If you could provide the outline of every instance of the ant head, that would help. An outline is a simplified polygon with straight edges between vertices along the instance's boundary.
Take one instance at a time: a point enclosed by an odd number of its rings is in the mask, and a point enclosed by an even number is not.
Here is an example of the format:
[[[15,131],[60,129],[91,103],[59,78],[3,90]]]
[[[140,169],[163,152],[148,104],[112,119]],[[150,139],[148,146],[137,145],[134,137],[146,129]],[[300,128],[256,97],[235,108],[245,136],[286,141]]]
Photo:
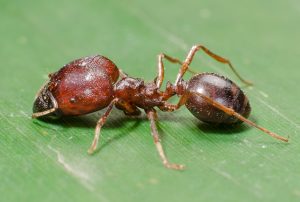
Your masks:
[[[33,113],[37,113],[50,111],[48,112],[50,113],[46,113],[39,117],[50,117],[48,116],[55,117],[59,117],[60,115],[58,114],[60,114],[58,110],[52,111],[49,110],[54,109],[55,109],[56,105],[57,105],[55,99],[52,94],[48,89],[49,88],[45,87],[40,91],[35,99],[33,106]]]

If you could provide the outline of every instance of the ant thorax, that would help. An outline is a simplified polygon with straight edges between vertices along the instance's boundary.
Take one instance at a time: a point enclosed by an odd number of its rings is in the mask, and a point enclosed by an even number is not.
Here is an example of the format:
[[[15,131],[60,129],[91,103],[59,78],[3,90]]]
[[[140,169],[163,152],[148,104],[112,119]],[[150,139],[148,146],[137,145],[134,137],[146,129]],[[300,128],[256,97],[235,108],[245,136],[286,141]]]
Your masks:
[[[114,93],[115,98],[118,98],[120,101],[129,103],[143,109],[146,109],[151,108],[157,106],[163,105],[164,100],[170,97],[169,94],[170,93],[166,94],[158,89],[154,81],[147,83],[145,83],[143,79],[129,77],[125,77],[118,81],[115,86]],[[175,95],[172,88],[171,96]]]

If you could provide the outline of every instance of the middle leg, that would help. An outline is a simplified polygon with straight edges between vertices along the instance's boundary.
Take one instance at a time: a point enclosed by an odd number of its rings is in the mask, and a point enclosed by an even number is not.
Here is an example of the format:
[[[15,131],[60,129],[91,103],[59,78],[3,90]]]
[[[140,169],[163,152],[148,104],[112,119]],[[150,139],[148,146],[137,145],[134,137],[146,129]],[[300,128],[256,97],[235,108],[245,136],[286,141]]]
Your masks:
[[[115,103],[116,108],[117,108],[123,111],[125,115],[132,116],[139,116],[141,113],[141,111],[135,106],[129,103],[122,100],[119,100],[119,101]]]
[[[157,116],[156,112],[154,109],[146,110],[147,116],[150,122],[151,130],[154,141],[156,147],[163,164],[166,168],[174,169],[176,170],[180,170],[184,169],[184,166],[180,164],[174,164],[169,162],[164,152],[162,145],[161,145],[159,136],[155,121],[155,120]]]
[[[174,58],[163,53],[162,53],[158,55],[158,74],[156,78],[155,77],[155,82],[158,89],[161,87],[164,77],[164,66],[163,59],[165,59],[172,63],[176,63],[180,65],[183,65],[183,62],[176,58]],[[188,67],[187,70],[188,71],[192,73],[192,74],[196,74],[197,73],[189,68],[191,67]]]

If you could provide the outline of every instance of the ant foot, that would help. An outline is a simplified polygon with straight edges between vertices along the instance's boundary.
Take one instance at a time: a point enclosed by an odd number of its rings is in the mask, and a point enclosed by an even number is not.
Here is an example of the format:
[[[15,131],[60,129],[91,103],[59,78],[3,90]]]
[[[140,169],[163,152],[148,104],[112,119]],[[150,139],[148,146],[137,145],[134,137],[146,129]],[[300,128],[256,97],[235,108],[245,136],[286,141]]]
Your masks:
[[[95,151],[96,148],[92,146],[88,149],[87,153],[88,151],[88,154],[92,155]]]
[[[184,170],[185,168],[185,166],[181,164],[176,164],[168,163],[164,163],[164,166],[169,169],[180,170]]]

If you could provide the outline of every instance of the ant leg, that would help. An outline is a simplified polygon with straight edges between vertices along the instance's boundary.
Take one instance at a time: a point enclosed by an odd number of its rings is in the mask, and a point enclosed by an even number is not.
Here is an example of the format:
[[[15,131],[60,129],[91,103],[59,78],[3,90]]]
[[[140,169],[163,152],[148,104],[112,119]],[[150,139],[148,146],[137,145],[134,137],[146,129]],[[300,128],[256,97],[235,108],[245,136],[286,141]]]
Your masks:
[[[49,80],[48,80],[44,82],[42,86],[38,91],[35,96],[35,100],[38,96],[49,82]],[[51,72],[48,76],[50,79],[52,74],[51,75]]]
[[[213,53],[205,47],[201,45],[194,45],[190,50],[177,76],[175,83],[176,86],[179,81],[180,81],[186,71],[187,71],[188,67],[192,61],[194,56],[197,51],[202,50],[208,55],[219,62],[229,65],[229,66],[234,73],[241,81],[247,85],[252,85],[252,83],[242,78],[235,69],[231,63],[230,60],[227,59],[217,55]]]
[[[41,92],[49,82],[52,77],[56,72],[52,72],[54,73],[49,73],[48,76],[49,79],[44,82],[42,86],[38,91],[35,96],[35,100]]]
[[[142,113],[141,112],[136,106],[131,104],[127,102],[125,102],[121,100],[121,101],[116,102],[115,106],[117,106],[115,107],[121,110],[126,114],[124,115],[133,116],[138,116]]]
[[[35,100],[41,92],[49,82],[51,78],[56,72],[52,72],[54,73],[49,73],[48,76],[49,79],[44,82],[42,86],[38,91],[35,96]]]
[[[251,126],[252,126],[277,139],[286,142],[288,142],[288,138],[283,137],[264,128],[258,125],[236,112],[232,109],[225,106],[217,102],[205,95],[200,93],[194,92],[193,93],[198,95],[205,99],[206,101],[215,107],[219,109],[229,115],[235,117]],[[178,103],[174,105],[175,104],[170,104],[166,102],[165,101],[164,105],[159,107],[162,111],[168,111],[170,112],[178,109],[183,105],[185,104],[188,98],[191,94],[190,94],[187,93],[182,96],[181,97]]]
[[[108,106],[106,111],[98,121],[95,129],[95,133],[93,141],[88,151],[89,154],[91,154],[96,150],[98,142],[99,142],[100,132],[100,131],[102,127],[106,121],[107,118],[112,110],[114,105],[117,101],[117,99],[114,99]]]
[[[161,87],[164,77],[164,65],[163,60],[164,58],[168,60],[168,61],[172,63],[176,63],[181,65],[183,64],[179,59],[175,58],[173,58],[165,54],[162,53],[158,55],[158,75],[155,80],[156,85],[158,89]]]
[[[288,142],[288,138],[283,137],[279,135],[268,130],[267,129],[260,126],[249,120],[233,110],[233,109],[227,107],[215,101],[207,96],[204,95],[200,93],[192,92],[200,96],[204,99],[209,103],[215,107],[219,109],[227,114],[231,116],[233,116],[246,123],[249,125],[254,127],[275,138],[282,141],[287,142]]]
[[[188,96],[188,94],[186,93],[182,95],[179,100],[177,104],[173,104],[166,102],[162,103],[164,104],[160,106],[158,106],[160,110],[170,112],[172,112],[178,109],[183,105],[186,103]]]
[[[179,164],[175,164],[169,163],[169,162],[164,152],[162,145],[161,145],[159,136],[155,121],[156,121],[157,115],[156,111],[153,109],[151,109],[146,111],[148,119],[149,119],[151,128],[151,131],[154,141],[156,147],[163,164],[166,168],[178,170],[180,170],[184,169],[184,166]]]
[[[163,59],[165,59],[172,63],[176,63],[180,65],[183,65],[183,62],[176,58],[171,57],[163,53],[162,53],[158,55],[158,75],[155,79],[155,82],[158,89],[161,87],[164,77],[164,66]],[[189,68],[191,67],[188,67],[187,71],[192,72],[190,73],[195,74],[197,73]]]

